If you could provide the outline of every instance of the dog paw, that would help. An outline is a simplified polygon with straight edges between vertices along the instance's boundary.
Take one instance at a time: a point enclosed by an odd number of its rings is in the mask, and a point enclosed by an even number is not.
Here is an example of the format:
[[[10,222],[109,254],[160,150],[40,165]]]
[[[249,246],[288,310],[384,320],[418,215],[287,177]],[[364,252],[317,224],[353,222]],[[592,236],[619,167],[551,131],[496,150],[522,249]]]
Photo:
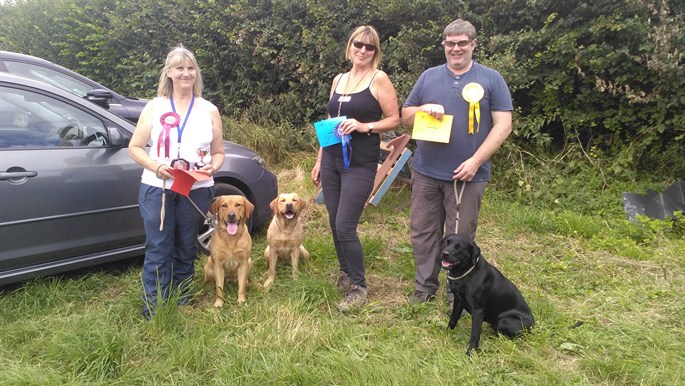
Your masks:
[[[479,347],[477,346],[469,346],[466,352],[466,355],[470,357],[471,355],[472,350],[478,351],[479,349]]]
[[[218,308],[222,308],[224,304],[224,302],[222,300],[218,299],[214,302],[214,307]]]

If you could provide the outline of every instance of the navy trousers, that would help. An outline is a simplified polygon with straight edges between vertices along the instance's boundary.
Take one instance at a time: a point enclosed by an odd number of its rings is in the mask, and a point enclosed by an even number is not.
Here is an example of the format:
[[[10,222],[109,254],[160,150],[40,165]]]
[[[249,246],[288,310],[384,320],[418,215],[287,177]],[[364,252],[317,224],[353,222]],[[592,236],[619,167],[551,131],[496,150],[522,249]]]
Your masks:
[[[197,235],[204,218],[185,196],[180,195],[168,189],[166,191],[164,225],[160,231],[160,213],[162,202],[162,189],[142,184],[139,191],[139,205],[146,233],[146,250],[142,276],[143,292],[143,313],[151,316],[158,301],[167,301],[172,291],[179,291],[179,304],[184,304],[190,301],[190,286],[195,272],[194,263],[197,256]],[[190,197],[200,210],[206,213],[214,196],[214,187],[191,190]]]

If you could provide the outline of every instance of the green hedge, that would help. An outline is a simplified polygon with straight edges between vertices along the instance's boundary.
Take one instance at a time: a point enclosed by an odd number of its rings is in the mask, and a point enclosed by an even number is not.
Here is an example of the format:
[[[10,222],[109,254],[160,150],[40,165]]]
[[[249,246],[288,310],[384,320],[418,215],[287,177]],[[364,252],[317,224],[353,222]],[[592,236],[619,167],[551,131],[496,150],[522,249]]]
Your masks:
[[[613,160],[610,172],[648,170],[675,177],[685,175],[685,77],[683,49],[685,45],[685,2],[673,0],[566,0],[429,1],[425,0],[167,0],[17,0],[0,6],[0,48],[43,57],[87,75],[125,94],[151,98],[163,58],[171,47],[181,42],[196,53],[206,81],[206,96],[218,105],[224,115],[244,117],[260,125],[285,123],[299,129],[325,115],[325,104],[332,77],[349,69],[342,50],[352,28],[366,23],[375,26],[381,35],[384,58],[382,68],[391,76],[402,104],[419,74],[428,67],[445,62],[439,42],[443,27],[457,16],[471,20],[480,31],[476,59],[499,70],[508,81],[516,105],[514,143],[532,152],[558,152],[573,144]]]

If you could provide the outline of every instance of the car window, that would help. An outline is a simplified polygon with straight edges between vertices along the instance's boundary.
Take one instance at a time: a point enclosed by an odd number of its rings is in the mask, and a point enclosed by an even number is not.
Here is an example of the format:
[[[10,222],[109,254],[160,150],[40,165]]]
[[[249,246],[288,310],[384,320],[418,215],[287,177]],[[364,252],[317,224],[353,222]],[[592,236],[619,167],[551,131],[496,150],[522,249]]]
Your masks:
[[[15,62],[6,60],[5,63],[9,73],[20,76],[44,82],[81,97],[85,97],[87,92],[94,88],[90,85],[70,76],[54,70],[45,67],[22,62]]]
[[[109,142],[106,127],[100,119],[88,111],[46,95],[27,90],[2,86],[0,90],[0,148],[12,148],[77,147],[96,147],[107,146]]]

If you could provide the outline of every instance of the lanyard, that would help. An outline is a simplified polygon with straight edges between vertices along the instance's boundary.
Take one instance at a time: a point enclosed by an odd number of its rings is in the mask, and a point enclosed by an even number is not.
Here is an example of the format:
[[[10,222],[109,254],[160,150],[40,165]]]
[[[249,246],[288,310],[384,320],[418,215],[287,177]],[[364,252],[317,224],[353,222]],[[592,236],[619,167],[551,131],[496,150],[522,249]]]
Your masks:
[[[180,157],[180,153],[181,139],[187,122],[192,110],[194,103],[195,97],[193,93],[189,107],[184,120],[182,124],[177,126],[177,143],[178,147],[177,156]],[[175,105],[173,99],[173,95],[171,95],[170,98],[171,107],[173,112],[176,113]]]

